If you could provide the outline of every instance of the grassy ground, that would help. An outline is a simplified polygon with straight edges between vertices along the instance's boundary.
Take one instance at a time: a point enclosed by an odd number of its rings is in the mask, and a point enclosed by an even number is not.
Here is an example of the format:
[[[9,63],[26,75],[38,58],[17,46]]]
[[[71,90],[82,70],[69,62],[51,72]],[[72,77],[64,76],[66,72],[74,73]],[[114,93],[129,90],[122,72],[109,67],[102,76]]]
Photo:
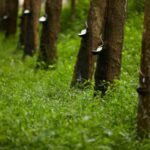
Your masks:
[[[98,150],[150,150],[150,140],[139,141],[136,136],[136,123],[137,97],[136,88],[138,85],[138,72],[140,60],[141,34],[142,32],[142,16],[135,16],[134,20],[129,19],[125,29],[125,41],[123,53],[122,72],[120,81],[116,81],[116,84],[113,90],[109,90],[104,98],[97,97],[93,98],[93,85],[86,90],[74,89],[69,88],[77,52],[79,47],[80,41],[76,34],[78,28],[82,29],[81,26],[75,27],[73,31],[69,29],[65,32],[63,31],[60,35],[58,43],[59,60],[55,70],[51,69],[49,71],[41,70],[36,71],[34,68],[36,64],[36,57],[32,58],[28,58],[24,61],[21,60],[22,54],[22,50],[15,51],[16,43],[16,39],[3,40],[3,35],[0,36],[0,120],[0,150],[37,150],[66,150],[75,149]]]

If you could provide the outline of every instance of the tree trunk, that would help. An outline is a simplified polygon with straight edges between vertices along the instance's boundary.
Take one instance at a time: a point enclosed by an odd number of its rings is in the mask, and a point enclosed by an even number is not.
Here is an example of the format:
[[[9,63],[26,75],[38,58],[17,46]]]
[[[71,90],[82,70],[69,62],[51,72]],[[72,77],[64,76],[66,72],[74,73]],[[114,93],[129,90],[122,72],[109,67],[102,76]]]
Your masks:
[[[6,11],[5,18],[6,16],[5,21],[5,33],[6,31],[5,36],[7,37],[11,35],[14,35],[16,33],[17,27],[17,23],[18,7],[18,0],[6,0],[6,8],[5,6]]]
[[[82,85],[87,82],[87,81],[92,79],[93,72],[94,68],[94,62],[92,52],[92,50],[97,49],[97,48],[101,42],[100,38],[100,34],[101,36],[103,29],[104,19],[106,7],[107,0],[92,0],[91,3],[88,18],[88,23],[87,21],[88,26],[87,29],[87,33],[82,36],[81,43],[75,67],[72,81],[71,86],[80,85]]]
[[[0,0],[0,31],[3,31],[4,29],[4,19],[3,18],[5,14],[5,0]]]
[[[60,19],[62,4],[62,0],[56,0],[58,1],[52,0],[47,0],[46,3],[46,19],[47,19],[43,24],[41,39],[40,46],[40,51],[38,61],[40,62],[44,62],[44,67],[46,68],[50,65],[52,65],[56,63],[57,59],[57,50],[56,46],[59,30],[60,32]]]
[[[19,43],[17,43],[21,46],[24,46],[25,44],[25,38],[27,35],[26,36],[27,32],[26,29],[27,31],[27,21],[28,15],[24,13],[26,9],[27,10],[30,10],[30,0],[25,0],[23,6],[22,14],[21,19],[20,28]]]
[[[38,21],[40,12],[41,4],[41,0],[30,0],[30,7],[29,11],[31,11],[27,14],[26,15],[26,21],[25,19],[26,24],[25,27],[26,25],[25,33],[26,31],[25,36],[25,41],[24,56],[29,55],[29,56],[33,56],[38,46]]]
[[[74,19],[75,17],[75,16],[76,10],[75,12],[76,6],[76,0],[71,0],[71,18]]]
[[[108,86],[108,83],[112,83],[115,79],[119,79],[120,75],[121,63],[121,56],[123,44],[124,31],[125,17],[126,7],[125,9],[126,4],[126,0],[108,0],[107,5],[107,9],[104,33],[103,35],[104,39],[104,45],[103,49],[98,57],[97,64],[97,66],[95,74],[95,88],[96,92],[98,90],[102,91],[102,94],[105,94],[106,91]],[[105,80],[105,84],[104,82]]]
[[[15,1],[9,0],[5,0],[5,11],[3,16],[4,28],[5,32],[5,36],[8,37],[15,34],[17,29],[17,23],[18,7],[18,0],[13,0]]]
[[[145,12],[144,25],[144,30],[142,44],[142,50],[141,61],[140,78],[140,86],[137,91],[138,91],[139,95],[138,113],[138,117],[137,126],[138,135],[143,138],[144,137],[150,137],[150,0],[147,0]]]

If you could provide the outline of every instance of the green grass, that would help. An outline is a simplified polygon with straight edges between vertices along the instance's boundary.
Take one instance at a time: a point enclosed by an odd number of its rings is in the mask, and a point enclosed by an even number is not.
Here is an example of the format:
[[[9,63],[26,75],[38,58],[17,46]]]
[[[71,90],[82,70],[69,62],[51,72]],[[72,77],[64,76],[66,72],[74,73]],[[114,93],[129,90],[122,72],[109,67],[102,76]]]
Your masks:
[[[36,57],[32,58],[28,58],[24,61],[21,60],[22,54],[22,50],[15,51],[17,38],[7,40],[3,40],[3,35],[0,36],[0,109],[0,150],[61,150],[68,150],[72,149],[89,150],[150,150],[150,140],[139,141],[136,136],[136,125],[137,97],[136,88],[138,85],[138,72],[140,61],[141,35],[142,34],[142,16],[135,16],[133,20],[128,20],[125,30],[125,38],[123,54],[122,69],[121,80],[116,82],[114,89],[109,89],[105,97],[93,97],[93,86],[83,90],[77,89],[69,89],[76,57],[80,43],[80,40],[76,34],[78,30],[67,32],[61,32],[58,43],[58,52],[59,58],[56,70],[35,70],[34,68],[36,64]],[[77,29],[82,28],[80,25]]]

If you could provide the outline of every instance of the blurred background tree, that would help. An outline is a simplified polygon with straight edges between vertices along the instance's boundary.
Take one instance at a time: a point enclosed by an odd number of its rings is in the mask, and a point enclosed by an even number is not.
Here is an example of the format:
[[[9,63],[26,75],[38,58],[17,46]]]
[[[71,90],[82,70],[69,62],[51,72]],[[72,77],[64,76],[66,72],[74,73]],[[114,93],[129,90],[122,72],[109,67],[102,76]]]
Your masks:
[[[142,16],[144,14],[145,0],[128,0],[128,6],[127,19],[131,18],[131,20],[134,16],[135,18],[135,14],[137,16],[141,14]]]
[[[131,13],[135,12],[139,13],[144,12],[144,8],[145,0],[129,0],[128,3],[128,7],[129,5],[128,9],[130,13],[133,12]]]

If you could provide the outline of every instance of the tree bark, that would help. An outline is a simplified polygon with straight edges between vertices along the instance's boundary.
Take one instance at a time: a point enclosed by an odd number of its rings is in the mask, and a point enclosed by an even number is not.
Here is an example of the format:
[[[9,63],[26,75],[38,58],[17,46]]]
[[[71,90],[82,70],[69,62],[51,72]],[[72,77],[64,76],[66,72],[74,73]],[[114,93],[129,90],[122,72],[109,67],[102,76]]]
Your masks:
[[[150,0],[147,0],[146,3],[145,13],[144,24],[144,30],[142,44],[141,64],[140,75],[140,79],[139,77],[140,82],[140,86],[137,91],[138,91],[139,95],[138,112],[137,129],[138,135],[143,138],[144,137],[150,137]]]
[[[52,0],[47,0],[46,2],[46,6],[45,10],[46,12],[46,16],[47,20],[44,22],[43,23],[41,39],[40,45],[40,49],[38,61],[40,62],[44,62],[44,67],[46,68],[50,65],[52,65],[56,63],[57,59],[57,50],[56,45],[58,36],[60,29],[60,19],[62,4],[62,0],[56,0],[58,1]]]
[[[5,0],[0,0],[0,31],[3,31],[4,29],[4,19],[3,18],[5,14],[5,3],[6,5]]]
[[[27,15],[25,16],[27,17],[26,19],[26,23],[25,27],[26,25],[25,33],[26,31],[25,37],[25,41],[24,56],[29,55],[29,56],[33,56],[36,51],[36,50],[38,46],[38,21],[40,12],[41,4],[41,0],[30,0],[30,13]]]
[[[92,52],[93,49],[97,49],[101,41],[100,40],[100,35],[102,34],[103,30],[104,19],[107,1],[105,0],[92,0],[91,3],[88,18],[87,25],[88,23],[87,31],[87,35],[86,33],[83,37],[82,35],[81,43],[79,51],[77,58],[76,64],[74,70],[73,78],[72,81],[71,86],[80,85],[80,84],[82,85],[86,82],[91,80],[92,78],[94,67],[94,62]]]
[[[17,27],[17,23],[18,7],[18,0],[6,0],[6,6],[5,4],[6,8],[5,6],[6,14],[4,15],[8,17],[5,21],[5,33],[6,31],[5,36],[7,37],[11,35],[14,35],[16,33]]]
[[[109,84],[107,83],[112,83],[115,79],[119,79],[120,75],[121,65],[121,56],[123,44],[124,31],[125,17],[126,7],[125,9],[126,4],[126,0],[108,0],[107,3],[107,11],[105,20],[105,27],[103,36],[104,38],[104,46],[102,51],[98,57],[97,64],[97,66],[95,74],[95,90],[102,91],[102,92],[104,95],[106,91]],[[106,84],[104,82],[105,80]]]
[[[28,16],[24,14],[25,9],[26,10],[30,10],[30,0],[25,0],[23,6],[22,15],[21,16],[20,31],[19,40],[19,44],[20,46],[24,46],[25,44],[25,38],[27,35],[26,36],[27,32],[26,29],[27,31],[27,20]]]

